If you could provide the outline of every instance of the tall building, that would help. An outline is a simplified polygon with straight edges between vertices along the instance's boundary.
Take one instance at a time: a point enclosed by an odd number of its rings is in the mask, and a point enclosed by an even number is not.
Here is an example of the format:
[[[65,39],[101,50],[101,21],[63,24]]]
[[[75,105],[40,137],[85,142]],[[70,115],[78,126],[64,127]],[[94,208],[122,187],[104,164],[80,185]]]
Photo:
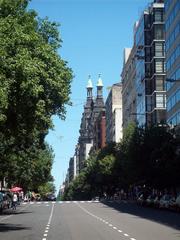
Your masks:
[[[95,99],[93,99],[93,95],[92,92],[93,88],[91,78],[89,77],[87,88],[87,98],[86,103],[84,107],[84,111],[82,115],[81,123],[80,128],[80,134],[78,143],[79,147],[78,151],[79,155],[78,157],[79,163],[79,171],[84,168],[84,163],[85,161],[88,157],[91,149],[96,145],[96,148],[98,143],[96,143],[97,137],[97,132],[101,131],[101,129],[94,128],[101,113],[105,111],[105,109],[103,97],[103,84],[100,75],[98,81],[97,86],[97,94]]]
[[[123,115],[123,130],[127,128],[128,124],[131,122],[136,122],[136,99],[137,97],[135,85],[136,72],[135,69],[135,57],[136,47],[135,44],[131,50],[127,52],[127,50],[125,47],[124,52],[124,62],[122,71],[121,75],[122,81],[122,101],[123,109],[122,107]]]
[[[178,0],[165,0],[165,20],[166,42],[166,53],[167,79],[166,83],[167,91],[167,123],[168,123],[175,126],[180,124],[180,1]]]
[[[165,42],[164,19],[164,4],[162,0],[154,0],[153,2],[143,13],[135,28],[134,43],[136,47],[135,61],[136,75],[136,82],[135,80],[137,96],[136,100],[136,112],[137,120],[139,125],[152,125],[164,123],[166,120],[166,100],[165,79],[166,75],[165,64]]]
[[[122,138],[122,92],[122,87],[121,83],[116,83],[118,84],[113,84],[113,85],[106,100],[105,106],[106,108],[106,141],[107,143],[114,142],[120,142],[120,141]]]

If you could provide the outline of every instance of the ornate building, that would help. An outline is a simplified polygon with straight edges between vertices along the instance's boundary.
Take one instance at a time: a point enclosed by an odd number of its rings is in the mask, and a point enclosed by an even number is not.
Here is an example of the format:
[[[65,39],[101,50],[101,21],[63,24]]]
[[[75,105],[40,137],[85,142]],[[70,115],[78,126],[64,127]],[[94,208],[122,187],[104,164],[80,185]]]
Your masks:
[[[102,148],[105,141],[105,123],[103,128],[103,125],[105,114],[102,114],[102,112],[105,112],[105,109],[103,97],[103,85],[101,77],[100,78],[100,74],[99,77],[97,85],[97,95],[95,99],[93,99],[93,93],[92,95],[93,87],[92,82],[90,76],[88,81],[87,88],[87,98],[86,103],[84,107],[84,111],[82,115],[80,129],[80,134],[78,143],[79,149],[78,154],[80,155],[78,156],[79,162],[79,170],[80,172],[82,168],[83,170],[85,160],[88,158],[90,150],[93,149],[97,150],[98,146]],[[100,120],[101,124],[97,124]],[[100,126],[100,128],[97,127]]]

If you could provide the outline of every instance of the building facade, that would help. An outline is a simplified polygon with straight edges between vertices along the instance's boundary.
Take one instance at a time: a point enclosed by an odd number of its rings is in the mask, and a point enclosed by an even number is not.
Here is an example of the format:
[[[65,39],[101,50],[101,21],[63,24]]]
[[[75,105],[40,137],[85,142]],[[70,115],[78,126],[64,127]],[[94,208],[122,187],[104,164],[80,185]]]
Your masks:
[[[165,61],[165,42],[164,19],[164,4],[162,0],[155,0],[143,13],[135,29],[135,37],[134,35],[136,50],[135,58],[136,78],[136,88],[137,96],[136,101],[136,111],[137,121],[139,125],[145,125],[149,126],[159,124],[166,122],[166,97],[165,80],[166,76]]]
[[[165,21],[166,43],[166,55],[167,77],[166,81],[167,95],[167,123],[171,125],[176,126],[180,124],[180,1],[178,0],[165,0]]]
[[[123,123],[123,130],[127,128],[128,124],[132,122],[136,122],[136,99],[137,97],[135,85],[136,72],[135,69],[135,53],[136,49],[135,44],[129,53],[129,50],[128,53],[128,58],[126,49],[124,49],[124,62],[122,71],[121,75],[122,83],[122,103],[123,109],[122,107]]]
[[[92,92],[93,89],[92,82],[89,76],[89,78],[87,88],[87,98],[86,103],[84,107],[84,111],[82,115],[81,123],[80,128],[80,134],[78,143],[79,147],[78,154],[79,154],[78,158],[79,162],[79,173],[84,167],[85,160],[88,158],[91,149],[95,149],[100,146],[103,141],[105,141],[106,140],[101,140],[101,137],[106,137],[103,133],[103,128],[97,128],[99,126],[98,123],[97,125],[100,114],[102,117],[100,122],[103,123],[103,117],[101,113],[105,111],[105,107],[103,97],[103,85],[101,77],[100,78],[100,74],[99,77],[97,85],[97,94],[95,99],[94,100]],[[101,143],[98,142],[101,141]],[[101,127],[101,123],[100,126]]]
[[[120,142],[120,141],[122,138],[122,94],[122,85],[121,83],[117,83],[112,86],[105,103],[106,111],[106,141],[107,143],[114,142]]]

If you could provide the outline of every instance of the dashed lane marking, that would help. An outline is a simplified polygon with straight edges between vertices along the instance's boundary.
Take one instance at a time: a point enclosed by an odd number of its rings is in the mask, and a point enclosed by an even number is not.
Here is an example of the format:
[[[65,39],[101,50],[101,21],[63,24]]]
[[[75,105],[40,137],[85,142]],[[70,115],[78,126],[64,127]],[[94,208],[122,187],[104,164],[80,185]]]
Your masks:
[[[78,203],[77,204],[79,208],[80,208],[89,215],[97,219],[98,220],[99,220],[104,223],[108,225],[109,227],[122,234],[126,237],[130,237],[128,238],[131,240],[137,240],[134,238],[128,236],[130,235],[126,233],[123,233],[123,231],[119,229],[115,226],[112,226],[114,225],[105,220],[93,214],[83,207]]]

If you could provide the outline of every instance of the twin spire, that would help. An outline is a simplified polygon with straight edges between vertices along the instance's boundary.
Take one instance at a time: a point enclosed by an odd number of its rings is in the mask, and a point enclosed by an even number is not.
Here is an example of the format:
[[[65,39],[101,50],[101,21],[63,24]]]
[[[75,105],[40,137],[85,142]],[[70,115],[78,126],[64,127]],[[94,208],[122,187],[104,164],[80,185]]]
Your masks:
[[[101,98],[102,97],[102,93],[103,83],[101,78],[101,74],[99,74],[98,81],[96,87],[97,85],[97,98]],[[88,81],[87,85],[86,89],[87,87],[87,96],[88,98],[92,98],[92,92],[93,86],[90,74],[88,77]]]

